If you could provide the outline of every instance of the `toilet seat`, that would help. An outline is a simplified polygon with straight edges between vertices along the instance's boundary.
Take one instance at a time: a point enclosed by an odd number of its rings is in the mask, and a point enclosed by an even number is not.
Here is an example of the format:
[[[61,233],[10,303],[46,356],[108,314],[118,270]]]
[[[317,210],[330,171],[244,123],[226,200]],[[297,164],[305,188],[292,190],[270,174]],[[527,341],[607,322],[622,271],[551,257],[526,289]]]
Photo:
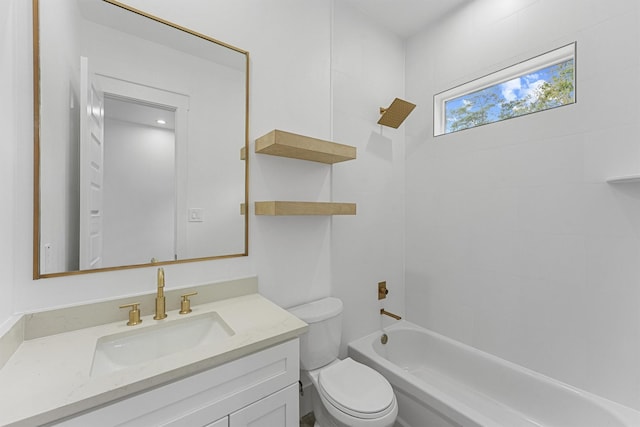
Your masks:
[[[392,388],[388,381],[378,372],[367,366],[354,361],[350,357],[325,368],[319,374],[318,382],[320,395],[336,409],[354,418],[367,419],[374,419],[383,417],[396,409],[395,396]]]

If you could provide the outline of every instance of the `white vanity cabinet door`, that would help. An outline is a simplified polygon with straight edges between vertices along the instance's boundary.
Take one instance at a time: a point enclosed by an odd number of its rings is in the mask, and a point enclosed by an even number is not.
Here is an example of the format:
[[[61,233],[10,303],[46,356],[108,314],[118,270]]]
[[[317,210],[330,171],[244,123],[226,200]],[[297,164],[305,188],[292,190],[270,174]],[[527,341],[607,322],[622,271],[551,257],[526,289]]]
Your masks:
[[[299,425],[298,385],[294,384],[233,413],[229,417],[229,427],[293,427]]]
[[[204,427],[229,427],[229,417],[225,417],[206,426]]]

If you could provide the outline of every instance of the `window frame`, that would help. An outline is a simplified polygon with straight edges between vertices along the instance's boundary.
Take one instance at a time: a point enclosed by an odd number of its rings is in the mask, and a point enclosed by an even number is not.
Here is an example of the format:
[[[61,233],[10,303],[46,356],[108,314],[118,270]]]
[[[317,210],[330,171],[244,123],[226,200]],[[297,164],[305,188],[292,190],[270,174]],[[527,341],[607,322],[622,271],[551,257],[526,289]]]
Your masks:
[[[575,88],[576,84],[576,59],[577,41],[569,44],[534,57],[468,82],[434,95],[434,125],[433,127],[434,137],[455,133],[461,130],[446,133],[446,102],[462,96],[504,83],[513,79],[522,77],[545,68],[573,59],[574,63],[574,102],[562,105],[562,106],[576,104]],[[496,123],[506,119],[503,119],[484,124]],[[461,129],[462,130],[471,129],[482,125]],[[535,112],[545,111],[547,110],[541,110]]]

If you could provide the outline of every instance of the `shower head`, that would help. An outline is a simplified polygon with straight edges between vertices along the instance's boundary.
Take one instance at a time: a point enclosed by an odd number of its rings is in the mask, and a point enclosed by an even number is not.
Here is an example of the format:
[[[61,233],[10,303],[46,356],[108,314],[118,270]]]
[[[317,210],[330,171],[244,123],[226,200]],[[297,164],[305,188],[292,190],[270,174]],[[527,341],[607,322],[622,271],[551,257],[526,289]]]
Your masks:
[[[398,128],[412,111],[416,106],[416,105],[398,98],[395,98],[394,100],[388,108],[380,108],[380,112],[381,116],[377,123],[386,126],[394,128]]]

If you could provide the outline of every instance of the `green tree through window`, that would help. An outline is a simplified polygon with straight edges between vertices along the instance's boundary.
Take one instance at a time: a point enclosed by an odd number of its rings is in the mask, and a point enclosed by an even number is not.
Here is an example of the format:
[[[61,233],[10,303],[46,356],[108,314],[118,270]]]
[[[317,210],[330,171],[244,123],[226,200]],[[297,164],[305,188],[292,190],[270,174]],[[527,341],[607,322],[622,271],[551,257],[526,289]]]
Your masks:
[[[572,58],[521,76],[474,92],[463,95],[445,102],[445,133],[453,132],[552,108],[574,103],[575,99],[574,59]]]

